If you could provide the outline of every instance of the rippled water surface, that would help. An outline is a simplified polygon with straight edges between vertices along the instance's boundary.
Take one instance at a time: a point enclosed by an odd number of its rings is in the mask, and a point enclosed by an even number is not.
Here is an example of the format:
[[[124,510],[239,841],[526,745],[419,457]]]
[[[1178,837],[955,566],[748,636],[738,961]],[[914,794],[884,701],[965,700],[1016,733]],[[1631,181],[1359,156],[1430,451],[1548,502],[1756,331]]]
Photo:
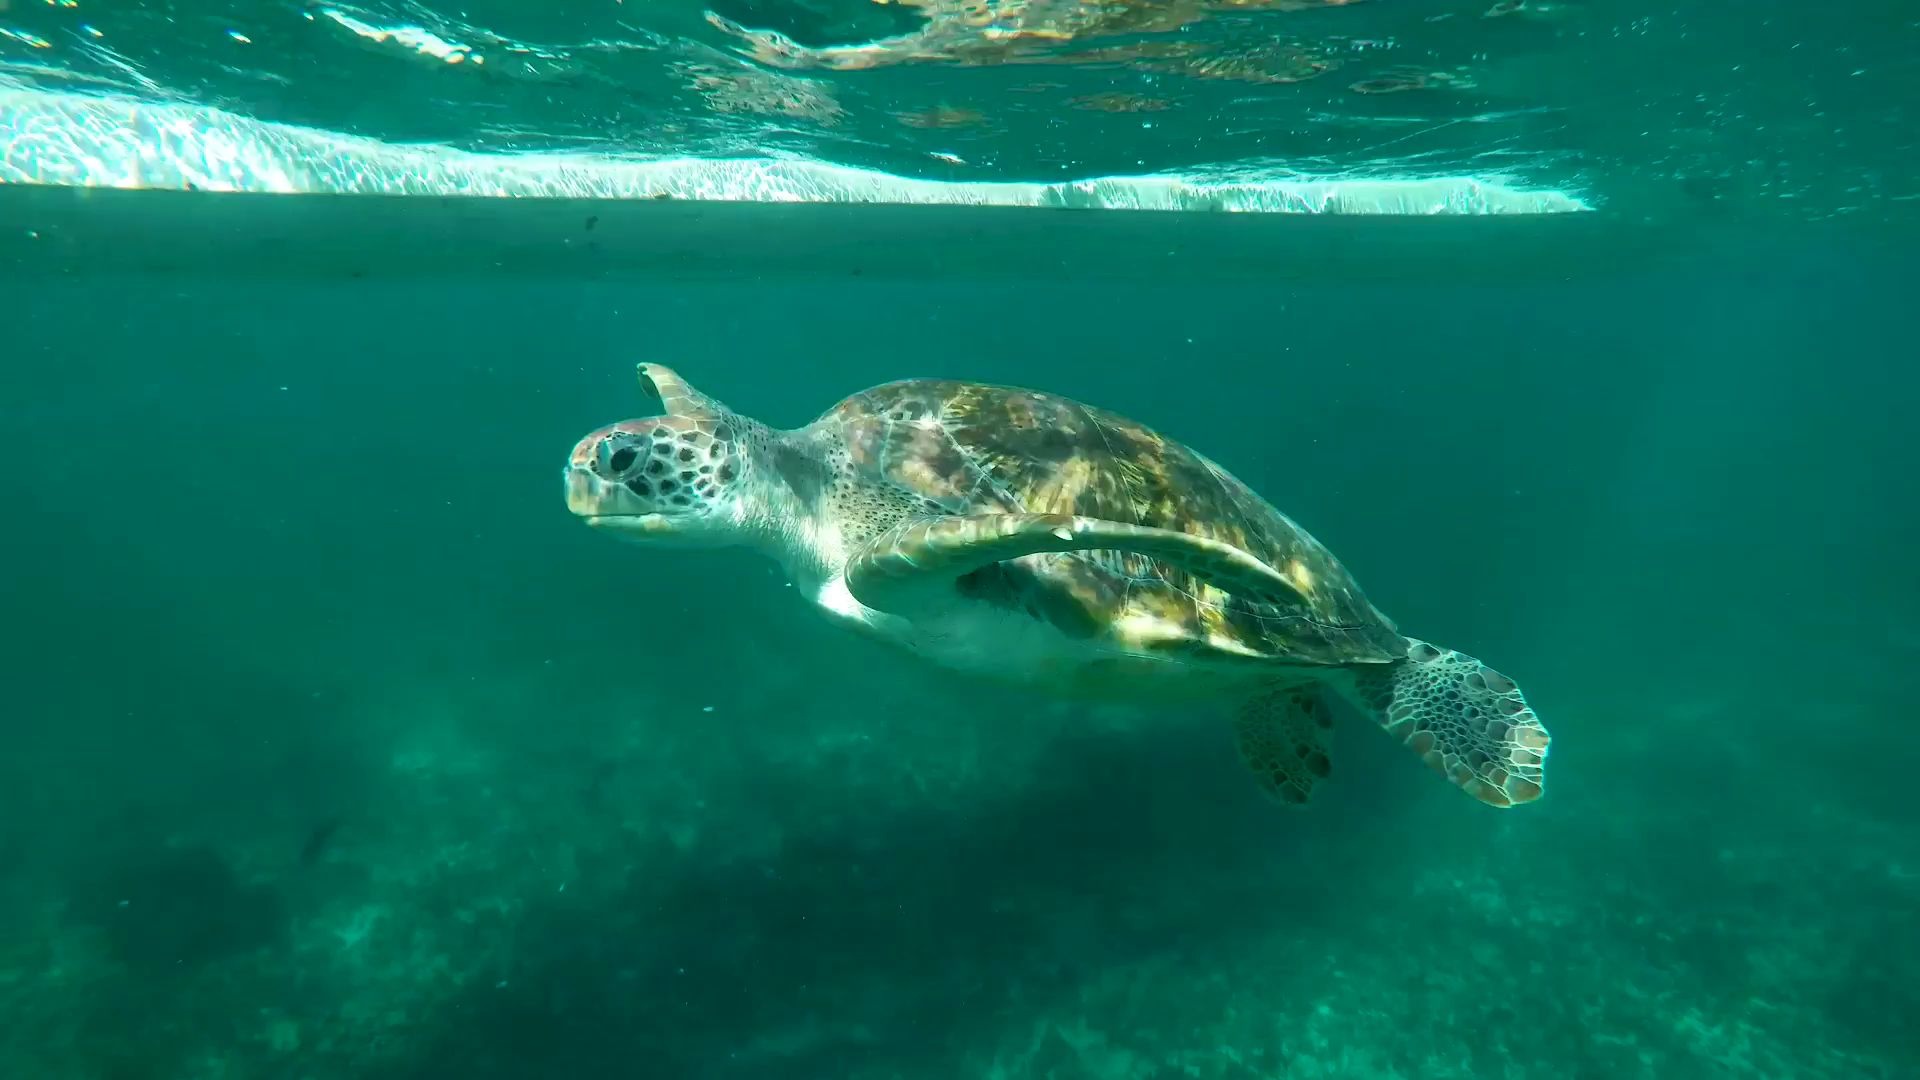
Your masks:
[[[1474,177],[1528,190],[1559,190],[1594,204],[1656,207],[1751,206],[1795,217],[1897,212],[1920,193],[1913,162],[1920,19],[1907,4],[1758,4],[1647,3],[1630,0],[1164,0],[1160,2],[757,0],[450,4],[114,3],[91,0],[0,0],[0,74],[38,92],[107,92],[392,143],[430,143],[483,152],[566,152],[627,158],[787,157],[942,181],[1058,181],[1125,173],[1218,178]]]

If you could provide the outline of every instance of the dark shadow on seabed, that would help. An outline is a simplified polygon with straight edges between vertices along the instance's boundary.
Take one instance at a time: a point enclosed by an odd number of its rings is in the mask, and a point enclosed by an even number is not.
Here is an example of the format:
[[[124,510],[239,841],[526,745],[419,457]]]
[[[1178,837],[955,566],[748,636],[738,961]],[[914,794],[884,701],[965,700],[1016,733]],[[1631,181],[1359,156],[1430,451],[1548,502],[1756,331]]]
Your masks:
[[[882,808],[823,797],[812,778],[756,768],[750,785],[710,795],[732,815],[760,815],[786,836],[770,857],[711,861],[629,833],[597,856],[625,884],[590,904],[554,895],[527,909],[510,974],[500,985],[475,985],[432,1016],[422,1052],[389,1076],[486,1078],[534,1075],[760,1076],[916,1075],[953,1068],[1074,999],[1085,982],[1150,956],[1174,955],[1191,964],[1278,927],[1307,938],[1328,920],[1333,892],[1288,882],[1301,868],[1360,881],[1375,870],[1366,854],[1330,841],[1323,816],[1265,804],[1230,762],[1224,722],[1127,732],[1064,733],[1043,754],[1030,777],[964,811],[902,801]],[[1203,783],[1244,779],[1245,789]],[[1377,796],[1380,786],[1348,776]]]

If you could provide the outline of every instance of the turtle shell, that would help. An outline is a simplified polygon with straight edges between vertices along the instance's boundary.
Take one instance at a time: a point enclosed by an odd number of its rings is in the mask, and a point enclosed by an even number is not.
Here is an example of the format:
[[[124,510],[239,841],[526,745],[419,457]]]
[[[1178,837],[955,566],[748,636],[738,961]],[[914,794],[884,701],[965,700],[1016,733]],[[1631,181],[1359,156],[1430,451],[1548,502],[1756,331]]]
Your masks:
[[[1131,648],[1171,654],[1231,655],[1317,664],[1387,662],[1405,657],[1406,642],[1325,547],[1224,469],[1195,451],[1130,419],[1056,395],[1009,387],[940,380],[909,380],[878,386],[843,400],[814,425],[844,440],[843,487],[864,493],[863,505],[876,503],[908,512],[957,514],[1022,513],[1074,514],[1188,533],[1235,545],[1281,571],[1298,587],[1304,602],[1287,608],[1232,595],[1162,561],[1131,552],[1097,551],[1035,555],[996,564],[960,579],[959,588],[970,597],[1022,609],[1079,637],[1119,637]]]

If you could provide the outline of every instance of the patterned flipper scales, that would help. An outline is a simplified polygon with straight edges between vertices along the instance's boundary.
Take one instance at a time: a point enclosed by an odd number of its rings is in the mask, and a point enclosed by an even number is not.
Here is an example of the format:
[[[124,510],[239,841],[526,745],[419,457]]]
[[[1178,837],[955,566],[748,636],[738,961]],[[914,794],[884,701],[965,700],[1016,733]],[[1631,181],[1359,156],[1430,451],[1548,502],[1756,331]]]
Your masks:
[[[1484,803],[1505,808],[1530,802],[1542,796],[1550,737],[1513,680],[1465,654],[1410,639],[1407,660],[1389,665],[1371,665],[1357,670],[1356,689],[1361,703],[1388,732],[1401,740],[1435,770]]]
[[[1332,720],[1324,698],[1316,687],[1302,686],[1269,691],[1242,702],[1234,714],[1234,731],[1237,751],[1264,791],[1275,800],[1288,805],[1307,803],[1318,781],[1329,776]]]

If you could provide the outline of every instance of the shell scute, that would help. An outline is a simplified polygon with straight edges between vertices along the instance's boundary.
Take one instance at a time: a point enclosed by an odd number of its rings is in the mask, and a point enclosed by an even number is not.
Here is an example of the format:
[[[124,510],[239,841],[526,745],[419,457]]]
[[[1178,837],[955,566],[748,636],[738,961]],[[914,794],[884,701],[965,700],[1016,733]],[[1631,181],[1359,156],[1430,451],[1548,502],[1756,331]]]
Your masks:
[[[1012,387],[939,380],[910,380],[880,385],[844,400],[816,422],[838,432],[857,480],[953,514],[1069,513],[1184,532],[1238,546],[1288,576],[1301,589],[1304,605],[1284,609],[1232,595],[1152,557],[1124,551],[1089,551],[1031,556],[998,565],[960,582],[963,595],[1022,609],[1073,634],[1116,634],[1138,649],[1173,654],[1231,655],[1327,664],[1388,661],[1404,655],[1404,640],[1325,547],[1223,468],[1190,448],[1131,419],[1056,395]]]

